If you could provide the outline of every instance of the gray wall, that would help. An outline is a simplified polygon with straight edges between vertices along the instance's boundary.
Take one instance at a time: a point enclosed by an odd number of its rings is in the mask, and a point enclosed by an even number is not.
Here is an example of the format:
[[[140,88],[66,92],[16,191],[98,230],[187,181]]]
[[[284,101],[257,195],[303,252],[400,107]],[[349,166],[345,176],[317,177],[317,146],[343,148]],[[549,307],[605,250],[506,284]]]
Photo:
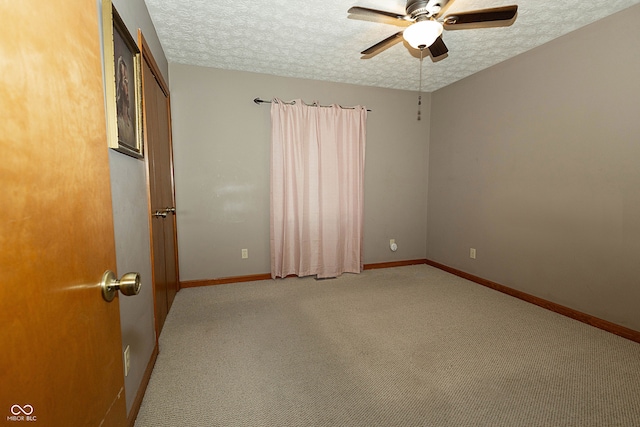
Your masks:
[[[146,171],[144,162],[109,149],[110,168],[118,277],[130,271],[140,272],[142,280],[142,287],[139,295],[132,297],[119,297],[123,351],[130,345],[130,371],[125,380],[125,388],[127,411],[129,411],[138,392],[143,375],[151,357],[155,344],[154,312],[151,273]],[[117,10],[132,36],[137,42],[137,30],[140,28],[166,80],[168,76],[167,62],[143,0],[112,0]]]
[[[640,299],[640,38],[640,6],[635,6],[433,93],[430,144],[427,257],[433,260],[639,331],[638,303]],[[477,248],[477,260],[469,259],[470,247]]]
[[[321,104],[364,105],[373,110],[368,116],[365,175],[365,200],[364,263],[371,263],[424,258],[426,254],[426,205],[430,94],[423,95],[423,121],[416,121],[417,93],[413,92],[287,78],[169,63],[175,169],[177,214],[181,281],[270,273],[269,238],[269,177],[270,105],[255,105],[252,101],[256,96],[265,99],[276,97],[286,100],[301,98],[308,102],[318,100]],[[390,238],[396,239],[399,249],[394,253],[389,250]],[[249,249],[249,259],[241,259],[242,248]]]

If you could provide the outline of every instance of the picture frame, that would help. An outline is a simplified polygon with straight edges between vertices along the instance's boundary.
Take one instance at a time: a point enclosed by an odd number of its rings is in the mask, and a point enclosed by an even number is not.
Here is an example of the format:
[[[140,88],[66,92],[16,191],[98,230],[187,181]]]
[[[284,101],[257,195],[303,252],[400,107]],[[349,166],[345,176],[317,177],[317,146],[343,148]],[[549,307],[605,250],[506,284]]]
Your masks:
[[[141,67],[141,53],[136,43],[110,0],[102,0],[102,14],[104,53],[107,136],[109,147],[120,152],[139,159],[143,159],[143,129]]]

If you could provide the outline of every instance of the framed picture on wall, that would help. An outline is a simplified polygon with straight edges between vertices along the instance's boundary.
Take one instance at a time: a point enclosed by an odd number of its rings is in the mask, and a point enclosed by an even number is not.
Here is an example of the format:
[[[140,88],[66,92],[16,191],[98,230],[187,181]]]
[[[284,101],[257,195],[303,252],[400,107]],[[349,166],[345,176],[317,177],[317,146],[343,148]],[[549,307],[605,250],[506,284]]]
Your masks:
[[[126,154],[138,158],[143,158],[142,119],[141,55],[139,49],[110,0],[103,0],[102,12],[103,16],[105,83],[106,87],[107,133],[109,147]]]

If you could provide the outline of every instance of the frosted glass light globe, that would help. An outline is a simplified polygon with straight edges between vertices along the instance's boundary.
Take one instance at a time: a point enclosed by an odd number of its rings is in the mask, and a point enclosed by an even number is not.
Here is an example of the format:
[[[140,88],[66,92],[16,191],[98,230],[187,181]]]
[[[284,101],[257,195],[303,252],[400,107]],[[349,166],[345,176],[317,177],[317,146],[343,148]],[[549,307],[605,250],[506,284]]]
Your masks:
[[[443,27],[441,23],[433,20],[425,20],[414,23],[403,32],[404,39],[415,49],[423,49],[431,46],[442,33],[443,31]]]

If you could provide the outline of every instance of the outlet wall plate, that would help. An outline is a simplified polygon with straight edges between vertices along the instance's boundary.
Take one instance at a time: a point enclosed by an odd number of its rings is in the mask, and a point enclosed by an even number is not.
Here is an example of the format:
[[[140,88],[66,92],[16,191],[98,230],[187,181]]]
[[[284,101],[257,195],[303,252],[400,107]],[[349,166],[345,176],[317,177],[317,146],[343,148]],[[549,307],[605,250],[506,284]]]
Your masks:
[[[124,373],[125,377],[128,376],[129,371],[130,367],[130,346],[127,345],[127,346],[124,351]]]

